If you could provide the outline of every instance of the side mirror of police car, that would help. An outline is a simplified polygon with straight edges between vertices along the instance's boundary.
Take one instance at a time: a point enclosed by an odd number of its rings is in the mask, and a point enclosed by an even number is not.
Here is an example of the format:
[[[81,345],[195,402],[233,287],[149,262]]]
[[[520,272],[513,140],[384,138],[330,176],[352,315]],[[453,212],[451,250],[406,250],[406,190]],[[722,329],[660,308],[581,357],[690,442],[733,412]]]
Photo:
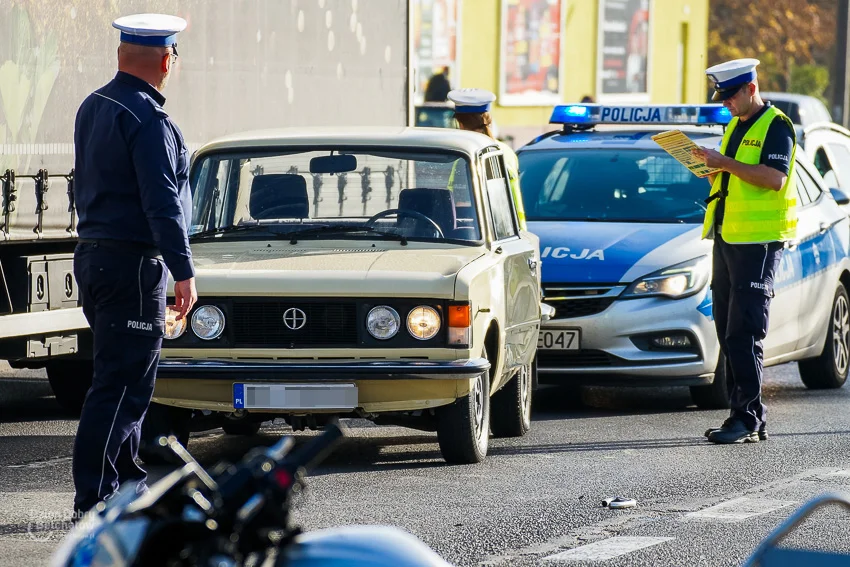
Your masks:
[[[838,205],[845,205],[850,204],[850,196],[846,193],[840,189],[836,188],[830,188],[829,190],[832,196]]]

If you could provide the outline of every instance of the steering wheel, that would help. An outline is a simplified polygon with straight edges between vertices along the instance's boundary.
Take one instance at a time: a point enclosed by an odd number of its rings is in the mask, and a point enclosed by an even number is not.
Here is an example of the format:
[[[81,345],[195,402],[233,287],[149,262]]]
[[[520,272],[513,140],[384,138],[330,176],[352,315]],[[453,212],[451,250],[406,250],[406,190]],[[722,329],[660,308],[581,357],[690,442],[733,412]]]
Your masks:
[[[445,235],[439,225],[432,219],[424,214],[417,211],[405,209],[389,209],[378,213],[369,218],[365,223],[365,226],[369,227],[373,227],[378,220],[385,217],[395,215],[400,217],[407,216],[424,220],[430,224],[440,238],[445,238]]]

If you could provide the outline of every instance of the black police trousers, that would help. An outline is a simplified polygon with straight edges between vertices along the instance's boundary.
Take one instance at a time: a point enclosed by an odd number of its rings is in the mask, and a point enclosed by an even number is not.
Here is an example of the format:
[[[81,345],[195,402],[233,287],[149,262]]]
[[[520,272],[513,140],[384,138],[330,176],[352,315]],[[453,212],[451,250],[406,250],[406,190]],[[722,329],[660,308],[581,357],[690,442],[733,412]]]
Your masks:
[[[139,492],[146,491],[146,473],[136,462],[142,422],[152,396],[164,327],[167,271],[161,259],[140,254],[130,246],[126,248],[114,241],[108,245],[82,241],[75,250],[74,268],[85,316],[93,332],[94,358],[93,384],[86,396],[74,445],[73,474],[76,494],[74,501],[75,512],[82,513],[94,507],[99,501],[109,498],[123,485]]]
[[[774,293],[774,279],[784,248],[782,241],[763,244],[730,244],[724,241],[721,235],[715,235],[713,254],[712,298],[714,319],[721,350],[726,359],[725,372],[731,407],[730,417],[740,420],[745,426],[754,431],[766,420],[766,410],[761,397],[763,374],[763,350],[762,341],[768,332],[770,303]]]

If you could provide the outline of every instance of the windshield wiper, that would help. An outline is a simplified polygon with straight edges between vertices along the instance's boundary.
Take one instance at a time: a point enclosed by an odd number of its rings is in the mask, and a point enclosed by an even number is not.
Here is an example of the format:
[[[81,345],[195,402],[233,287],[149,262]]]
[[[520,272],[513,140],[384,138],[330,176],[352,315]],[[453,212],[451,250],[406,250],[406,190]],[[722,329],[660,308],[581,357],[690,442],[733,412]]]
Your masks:
[[[272,230],[265,226],[257,224],[242,225],[225,227],[221,227],[204,231],[190,235],[190,239],[215,237],[215,236],[240,232],[255,232],[270,236],[277,238],[284,238],[288,237],[288,233],[280,233]]]
[[[366,232],[390,238],[399,240],[402,246],[406,246],[408,242],[407,238],[403,235],[391,232],[381,230],[371,226],[361,225],[325,225],[306,228],[287,233],[290,238],[290,244],[297,244],[299,236],[335,233]]]

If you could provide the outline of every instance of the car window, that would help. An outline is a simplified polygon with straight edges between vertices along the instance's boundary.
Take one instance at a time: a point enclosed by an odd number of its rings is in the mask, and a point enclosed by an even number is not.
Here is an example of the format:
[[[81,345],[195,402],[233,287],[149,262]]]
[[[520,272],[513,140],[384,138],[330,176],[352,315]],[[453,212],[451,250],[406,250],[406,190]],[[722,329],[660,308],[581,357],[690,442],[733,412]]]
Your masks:
[[[244,150],[200,156],[193,165],[192,176],[193,202],[193,234],[207,230],[259,225],[265,229],[283,233],[307,228],[327,226],[364,227],[422,240],[453,240],[481,242],[481,233],[470,176],[470,160],[450,152],[392,148],[318,148],[293,151]],[[362,239],[365,233],[352,230],[341,238]],[[250,235],[249,231],[241,230],[231,234]]]
[[[521,182],[524,206],[528,220],[603,220],[625,222],[701,223],[705,212],[705,199],[709,196],[710,186],[706,179],[699,178],[671,156],[660,150],[600,149],[576,149],[572,150],[542,150],[526,151],[519,154]]]
[[[815,167],[821,175],[825,177],[827,173],[833,170],[833,168],[826,153],[825,148],[821,146],[814,152],[813,161]]]
[[[807,194],[810,202],[814,202],[818,200],[821,194],[821,190],[815,181],[805,169],[798,164],[794,171],[798,172],[803,183],[803,187]]]
[[[795,124],[801,124],[801,118],[799,110],[799,106],[797,103],[783,100],[769,100],[773,105],[780,110]]]
[[[494,227],[495,238],[499,240],[513,236],[517,234],[514,218],[513,206],[504,166],[500,157],[494,155],[483,159],[489,206]]]
[[[800,173],[802,168],[795,168],[795,183],[797,192],[798,204],[801,208],[811,203],[811,199],[806,189]]]
[[[828,145],[836,160],[836,171],[840,187],[843,189],[850,189],[850,148],[846,145],[838,143],[829,143]]]

